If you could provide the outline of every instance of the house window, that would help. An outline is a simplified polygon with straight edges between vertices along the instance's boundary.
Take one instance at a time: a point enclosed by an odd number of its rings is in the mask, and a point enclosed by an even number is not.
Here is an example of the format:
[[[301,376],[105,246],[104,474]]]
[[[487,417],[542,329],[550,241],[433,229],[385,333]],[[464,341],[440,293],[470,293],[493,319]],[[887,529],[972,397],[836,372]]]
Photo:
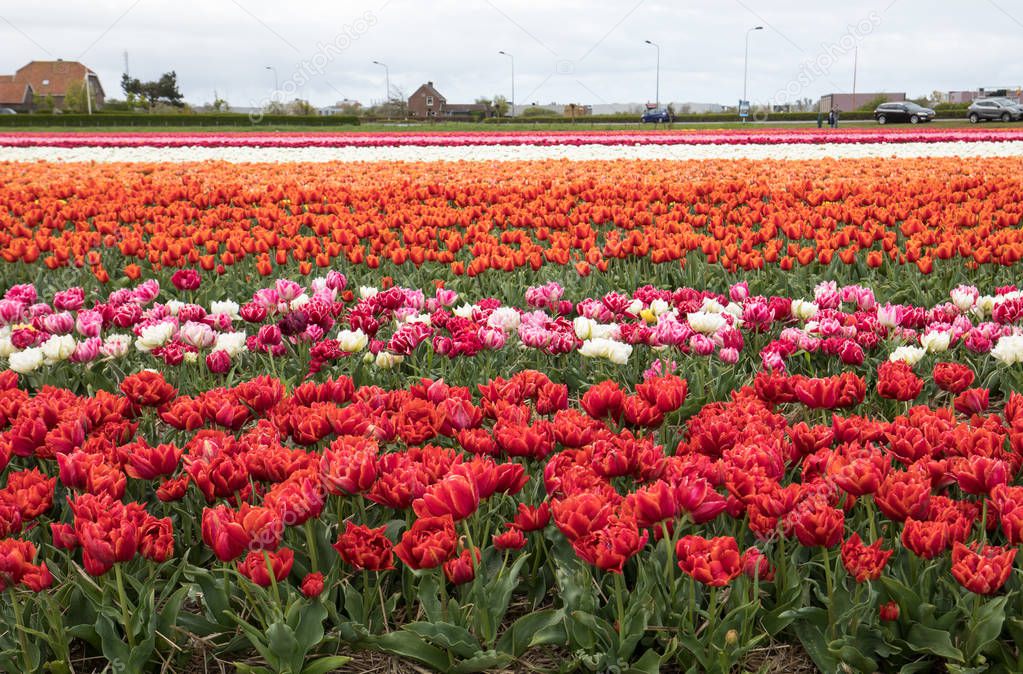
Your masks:
[[[434,102],[434,101],[433,97],[428,95],[426,98],[426,105],[429,106],[433,106]]]
[[[48,79],[44,79],[41,83],[45,86],[50,84],[50,80]]]

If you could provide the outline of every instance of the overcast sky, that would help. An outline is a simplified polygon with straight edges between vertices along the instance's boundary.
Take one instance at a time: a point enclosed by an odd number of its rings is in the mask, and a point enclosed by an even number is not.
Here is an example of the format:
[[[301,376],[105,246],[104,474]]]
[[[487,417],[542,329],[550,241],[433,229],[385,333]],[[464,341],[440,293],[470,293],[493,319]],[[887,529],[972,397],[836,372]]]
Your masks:
[[[321,106],[347,97],[368,104],[384,98],[384,69],[371,61],[387,62],[392,86],[407,95],[428,79],[452,102],[470,102],[480,96],[511,95],[511,59],[496,53],[501,49],[514,55],[516,103],[586,103],[641,102],[654,99],[656,50],[644,40],[660,44],[660,100],[735,103],[742,94],[745,37],[748,29],[759,24],[765,28],[750,35],[749,100],[776,103],[852,90],[855,54],[858,50],[857,91],[904,91],[911,96],[950,90],[1023,85],[1023,3],[1019,0],[770,0],[568,0],[404,0],[336,1],[290,0],[95,0],[87,3],[50,0],[8,0],[0,5],[0,73],[10,73],[32,59],[80,60],[98,73],[108,96],[122,97],[119,84],[127,51],[131,75],[147,80],[174,69],[187,100],[199,104],[213,100],[214,91],[235,106],[260,105],[274,90],[274,65],[279,89],[288,100],[299,96]]]

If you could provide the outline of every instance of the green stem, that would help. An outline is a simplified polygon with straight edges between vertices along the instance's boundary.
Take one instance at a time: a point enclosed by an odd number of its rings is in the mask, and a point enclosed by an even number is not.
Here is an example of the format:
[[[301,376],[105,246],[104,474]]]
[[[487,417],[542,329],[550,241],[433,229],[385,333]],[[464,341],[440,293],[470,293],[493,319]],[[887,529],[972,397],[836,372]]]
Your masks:
[[[673,558],[673,544],[672,535],[668,532],[667,520],[661,522],[662,538],[666,546],[665,565],[664,576],[669,585],[669,600],[667,610],[670,611],[674,605],[675,595],[675,582]]]
[[[24,672],[27,673],[32,671],[32,667],[29,658],[27,636],[25,632],[22,608],[17,589],[12,588],[10,594],[14,611],[17,633],[22,655]]]
[[[446,584],[447,580],[442,567],[436,567],[439,575],[439,589],[441,602],[442,614],[443,620],[448,621],[448,596]]]
[[[696,632],[696,595],[695,590],[696,580],[690,576],[689,583],[689,624],[691,636],[695,636]]]
[[[625,618],[623,596],[625,592],[623,574],[619,573],[613,573],[618,624],[619,646],[623,640]]]
[[[135,649],[135,640],[133,631],[130,625],[130,614],[123,579],[122,568],[122,563],[114,563],[115,577],[118,593],[119,602],[121,610],[123,627],[129,647]]]
[[[319,569],[318,564],[317,545],[316,547],[315,533],[313,530],[313,519],[307,519],[304,525],[306,539],[312,572],[317,572]]]
[[[275,612],[278,612],[282,610],[282,605],[280,593],[277,583],[275,573],[267,551],[266,550],[262,550],[263,559],[267,570],[270,583],[275,601]]]
[[[827,633],[829,637],[832,631],[835,627],[832,617],[833,593],[833,582],[830,564],[829,552],[826,546],[822,546],[823,561],[825,573],[828,602],[827,612],[828,616],[828,622]]]
[[[381,571],[375,571],[376,581],[376,589],[380,604],[381,614],[383,622],[383,629],[385,633],[389,632],[387,616],[386,605],[382,588],[383,580]]]

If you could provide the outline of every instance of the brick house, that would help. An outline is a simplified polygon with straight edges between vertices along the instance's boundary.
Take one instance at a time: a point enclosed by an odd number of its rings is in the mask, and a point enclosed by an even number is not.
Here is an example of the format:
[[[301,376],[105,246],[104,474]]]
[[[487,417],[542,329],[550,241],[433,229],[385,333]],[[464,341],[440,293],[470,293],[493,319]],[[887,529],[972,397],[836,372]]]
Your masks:
[[[472,119],[492,115],[492,110],[483,104],[473,103],[448,103],[447,99],[434,88],[433,82],[429,81],[418,88],[408,99],[408,113],[410,118],[427,120],[432,119]]]
[[[12,76],[0,76],[0,108],[10,108],[19,113],[27,113],[33,111],[33,90],[31,85],[23,82],[15,82]]]
[[[77,61],[64,61],[59,59],[54,61],[32,61],[16,71],[14,75],[0,76],[0,85],[6,84],[29,85],[35,98],[52,100],[54,109],[62,109],[68,89],[75,81],[88,85],[93,109],[102,108],[105,97],[105,93],[96,73]]]

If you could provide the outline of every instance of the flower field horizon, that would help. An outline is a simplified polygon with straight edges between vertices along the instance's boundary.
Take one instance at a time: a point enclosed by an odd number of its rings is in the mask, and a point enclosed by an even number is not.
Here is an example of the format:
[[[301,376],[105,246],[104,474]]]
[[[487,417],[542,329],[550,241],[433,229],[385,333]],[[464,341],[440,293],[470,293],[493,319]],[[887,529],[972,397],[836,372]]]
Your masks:
[[[1023,132],[916,128],[897,131],[335,135],[0,134],[0,669],[27,673],[224,671],[303,674],[366,670],[371,653],[435,671],[727,672],[756,670],[772,650],[791,649],[822,672],[1009,672],[1023,669],[1023,580],[1016,554],[1023,539],[1023,384]]]

